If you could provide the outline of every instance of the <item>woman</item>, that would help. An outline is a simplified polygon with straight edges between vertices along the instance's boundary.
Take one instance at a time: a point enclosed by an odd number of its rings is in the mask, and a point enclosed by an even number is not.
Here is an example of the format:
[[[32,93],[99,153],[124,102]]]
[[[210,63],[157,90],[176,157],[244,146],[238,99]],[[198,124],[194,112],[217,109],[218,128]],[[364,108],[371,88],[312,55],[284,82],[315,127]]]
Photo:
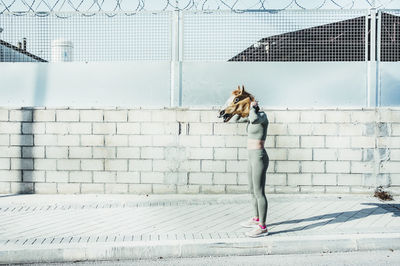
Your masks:
[[[251,237],[257,237],[266,236],[268,232],[266,225],[266,220],[268,204],[265,194],[266,173],[269,163],[269,158],[265,149],[264,150],[264,145],[267,133],[268,123],[267,115],[262,111],[259,110],[258,104],[255,100],[250,103],[250,109],[248,117],[241,117],[239,114],[234,117],[233,121],[238,122],[248,122],[247,128],[248,138],[247,144],[248,154],[248,168],[249,190],[252,197],[252,203],[254,210],[254,217],[247,221],[241,223],[242,226],[250,228],[256,227],[254,228],[255,229],[245,234]]]

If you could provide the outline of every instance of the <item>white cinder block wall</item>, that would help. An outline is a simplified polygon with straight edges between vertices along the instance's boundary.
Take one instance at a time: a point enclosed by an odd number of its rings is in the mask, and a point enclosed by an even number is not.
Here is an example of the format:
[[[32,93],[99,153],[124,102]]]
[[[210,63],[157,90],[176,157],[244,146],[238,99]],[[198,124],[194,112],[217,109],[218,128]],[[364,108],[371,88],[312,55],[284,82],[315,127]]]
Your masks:
[[[170,109],[155,110],[137,109],[40,109],[2,108],[0,112],[0,193],[222,193],[247,193],[246,137],[245,124],[223,123],[216,116],[218,110]],[[400,109],[360,109],[356,110],[266,110],[270,123],[266,146],[270,159],[266,190],[270,193],[337,193],[369,193],[381,184],[396,194],[400,194]]]

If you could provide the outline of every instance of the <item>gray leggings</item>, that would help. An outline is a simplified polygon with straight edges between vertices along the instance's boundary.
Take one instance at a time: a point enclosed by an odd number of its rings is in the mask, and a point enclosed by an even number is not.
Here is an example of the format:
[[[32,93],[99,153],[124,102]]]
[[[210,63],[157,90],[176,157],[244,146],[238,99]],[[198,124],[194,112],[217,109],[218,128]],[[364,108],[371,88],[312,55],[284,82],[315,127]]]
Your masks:
[[[259,149],[255,150],[248,150],[248,167],[249,189],[250,193],[252,197],[252,202],[254,209],[256,217],[259,217],[260,223],[264,224],[266,220],[268,204],[265,194],[266,173],[269,163],[269,158],[265,150],[266,149]]]

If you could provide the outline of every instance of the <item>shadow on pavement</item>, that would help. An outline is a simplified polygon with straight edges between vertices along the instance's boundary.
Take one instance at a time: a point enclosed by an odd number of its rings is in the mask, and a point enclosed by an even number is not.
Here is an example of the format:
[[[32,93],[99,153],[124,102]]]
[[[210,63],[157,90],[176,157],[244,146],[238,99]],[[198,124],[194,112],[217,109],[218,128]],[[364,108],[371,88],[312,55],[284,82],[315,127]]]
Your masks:
[[[350,221],[364,218],[370,216],[374,215],[378,215],[388,213],[392,213],[392,216],[396,217],[400,217],[400,204],[369,203],[362,203],[362,205],[372,206],[376,206],[372,208],[365,208],[360,210],[354,211],[340,212],[321,215],[313,216],[308,218],[291,220],[268,224],[269,228],[270,227],[287,224],[294,224],[311,221],[316,221],[316,223],[300,226],[294,228],[278,231],[273,231],[268,234],[273,235],[277,234],[293,232],[312,229],[330,224],[349,222]]]

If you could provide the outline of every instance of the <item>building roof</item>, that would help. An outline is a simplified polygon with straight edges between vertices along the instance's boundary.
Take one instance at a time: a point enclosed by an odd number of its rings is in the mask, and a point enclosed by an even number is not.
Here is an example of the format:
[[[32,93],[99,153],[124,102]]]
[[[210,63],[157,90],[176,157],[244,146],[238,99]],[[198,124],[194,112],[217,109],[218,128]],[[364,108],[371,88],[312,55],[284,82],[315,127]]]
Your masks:
[[[34,60],[41,62],[48,62],[48,61],[41,58],[28,52],[25,50],[11,44],[7,42],[0,39],[0,46],[3,46],[8,48],[16,52],[17,53],[22,54]],[[13,62],[12,60],[11,62]]]

